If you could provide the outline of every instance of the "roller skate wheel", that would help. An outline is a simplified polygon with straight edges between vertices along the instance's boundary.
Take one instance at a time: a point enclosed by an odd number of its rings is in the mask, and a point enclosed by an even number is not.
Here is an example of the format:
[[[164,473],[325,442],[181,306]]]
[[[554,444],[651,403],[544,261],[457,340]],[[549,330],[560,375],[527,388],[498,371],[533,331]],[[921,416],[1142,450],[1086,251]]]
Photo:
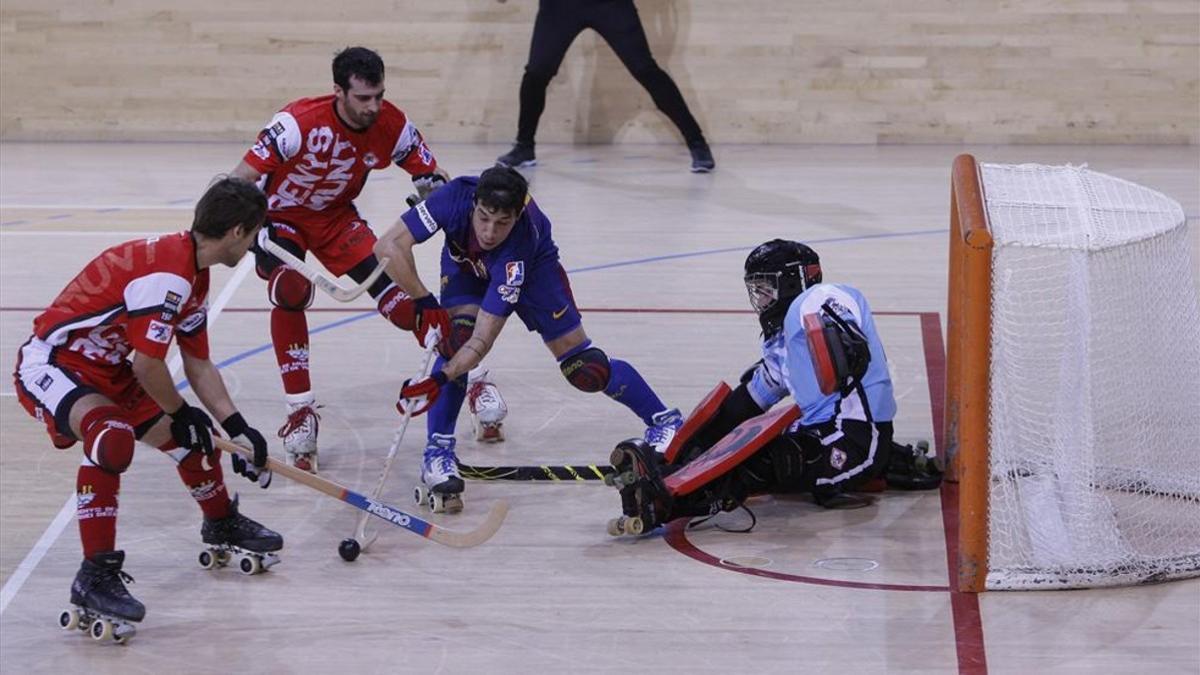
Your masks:
[[[431,503],[431,494],[425,486],[417,486],[414,490],[414,501],[419,506],[425,506]]]
[[[61,612],[59,618],[60,627],[65,630],[71,631],[79,628],[80,622],[80,618],[78,610],[74,609],[69,609]]]
[[[198,554],[198,562],[201,568],[206,570],[210,570],[215,566],[217,562],[216,558],[211,551],[205,550]]]
[[[123,644],[126,642],[136,634],[136,628],[129,624],[120,624],[115,629],[113,640],[118,644]]]
[[[626,534],[635,535],[641,535],[644,531],[644,522],[640,517],[636,517],[627,518],[624,522],[624,530]]]
[[[261,571],[261,562],[254,556],[248,555],[244,555],[239,558],[238,564],[240,571],[246,575],[252,575]]]
[[[445,511],[445,501],[443,496],[437,493],[430,492],[428,496],[428,506],[433,513],[441,513]]]
[[[102,642],[113,639],[114,631],[112,623],[106,619],[98,618],[93,621],[90,626],[89,633],[94,640]]]
[[[610,454],[610,464],[619,469],[625,462],[626,453],[619,445],[616,449],[615,447]]]
[[[607,526],[607,531],[608,535],[615,537],[621,536],[623,533],[623,518],[613,518],[608,521]]]
[[[616,473],[610,473],[603,476],[603,481],[604,485],[611,487],[616,487]]]

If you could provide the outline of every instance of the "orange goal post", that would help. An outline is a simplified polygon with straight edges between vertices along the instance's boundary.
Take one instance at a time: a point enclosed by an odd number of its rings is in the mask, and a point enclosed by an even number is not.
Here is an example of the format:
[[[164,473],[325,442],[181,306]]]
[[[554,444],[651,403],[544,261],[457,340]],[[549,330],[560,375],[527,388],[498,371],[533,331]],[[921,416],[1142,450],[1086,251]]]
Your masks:
[[[959,483],[959,589],[974,592],[990,589],[1054,589],[1137,584],[1200,575],[1200,311],[1192,237],[1180,204],[1154,190],[1080,166],[979,164],[971,155],[960,155],[953,163],[949,260],[945,434],[948,475]]]

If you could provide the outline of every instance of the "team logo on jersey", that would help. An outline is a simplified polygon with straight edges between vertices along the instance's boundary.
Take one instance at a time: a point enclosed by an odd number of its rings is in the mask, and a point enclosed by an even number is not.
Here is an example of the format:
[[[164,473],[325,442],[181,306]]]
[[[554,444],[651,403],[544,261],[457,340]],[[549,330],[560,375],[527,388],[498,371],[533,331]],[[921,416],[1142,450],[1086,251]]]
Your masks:
[[[183,299],[180,295],[172,291],[167,291],[164,301],[164,308],[173,312],[178,312],[181,303]]]
[[[53,383],[54,378],[51,374],[46,374],[39,378],[35,383],[37,387],[43,391],[47,391]]]
[[[429,212],[425,202],[420,202],[415,208],[418,216],[420,220],[430,234],[436,233],[440,226]]]
[[[511,286],[519,286],[523,283],[525,274],[523,261],[511,261],[506,263],[506,283]]]
[[[845,452],[837,448],[832,448],[830,456],[830,465],[839,470],[843,468],[847,460],[847,456]]]
[[[518,301],[520,292],[520,288],[514,287],[506,284],[498,285],[498,291],[502,299],[506,302],[512,304],[516,304]]]
[[[156,320],[150,320],[145,337],[151,341],[163,344],[168,344],[171,340],[174,328],[170,325]]]
[[[371,168],[377,164],[379,160],[376,154],[372,152],[367,152],[362,159],[363,163],[366,167]]]

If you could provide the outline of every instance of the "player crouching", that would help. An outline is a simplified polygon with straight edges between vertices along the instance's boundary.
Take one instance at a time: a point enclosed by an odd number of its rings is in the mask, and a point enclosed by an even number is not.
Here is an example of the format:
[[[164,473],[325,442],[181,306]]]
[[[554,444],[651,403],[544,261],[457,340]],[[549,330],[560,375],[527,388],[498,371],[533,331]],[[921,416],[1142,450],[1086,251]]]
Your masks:
[[[762,359],[745,372],[736,390],[721,382],[687,419],[663,454],[636,438],[620,443],[610,457],[617,472],[606,481],[621,489],[623,517],[610,521],[609,534],[639,534],[675,518],[711,515],[739,507],[750,495],[775,492],[808,492],[819,504],[831,508],[861,507],[871,502],[847,493],[864,490],[882,478],[888,487],[903,489],[933,489],[940,485],[941,473],[929,457],[926,443],[911,447],[893,442],[893,419],[897,411],[885,353],[869,305],[860,291],[848,285],[822,283],[820,260],[814,250],[798,242],[774,240],[757,247],[746,260],[744,281],[763,330]],[[770,409],[790,395],[793,403]]]
[[[34,321],[34,334],[20,349],[14,378],[18,399],[29,414],[45,423],[53,444],[62,450],[82,441],[83,459],[77,474],[77,514],[84,558],[70,590],[72,608],[60,614],[61,627],[86,629],[95,639],[124,641],[135,633],[133,623],[143,620],[146,608],[126,590],[125,553],[115,547],[120,478],[132,462],[136,440],[158,448],[176,462],[179,476],[203,512],[202,540],[208,547],[250,558],[254,572],[270,562],[267,555],[281,548],[283,537],[241,514],[227,492],[209,415],[186,402],[179,394],[163,358],[177,334],[185,373],[192,390],[233,441],[253,450],[253,463],[232,457],[233,470],[265,488],[270,482],[267,442],[238,412],[209,353],[206,317],[209,268],[218,263],[235,267],[254,241],[266,210],[266,198],[250,181],[223,177],[211,186],[197,204],[192,230],[118,244],[95,257]]]

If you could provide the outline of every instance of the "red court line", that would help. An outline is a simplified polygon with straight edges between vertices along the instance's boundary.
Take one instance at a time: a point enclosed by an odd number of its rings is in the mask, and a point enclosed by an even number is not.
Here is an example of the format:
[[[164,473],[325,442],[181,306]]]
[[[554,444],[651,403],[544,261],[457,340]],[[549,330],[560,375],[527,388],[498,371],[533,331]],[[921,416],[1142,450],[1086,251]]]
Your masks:
[[[941,501],[949,577],[951,602],[959,669],[959,673],[982,674],[987,672],[986,654],[981,613],[977,594],[958,591],[958,531],[959,517],[958,484],[947,481],[942,484]],[[939,314],[935,312],[921,313],[920,318],[935,439],[939,454],[945,452],[942,423],[944,418],[946,361]]]

